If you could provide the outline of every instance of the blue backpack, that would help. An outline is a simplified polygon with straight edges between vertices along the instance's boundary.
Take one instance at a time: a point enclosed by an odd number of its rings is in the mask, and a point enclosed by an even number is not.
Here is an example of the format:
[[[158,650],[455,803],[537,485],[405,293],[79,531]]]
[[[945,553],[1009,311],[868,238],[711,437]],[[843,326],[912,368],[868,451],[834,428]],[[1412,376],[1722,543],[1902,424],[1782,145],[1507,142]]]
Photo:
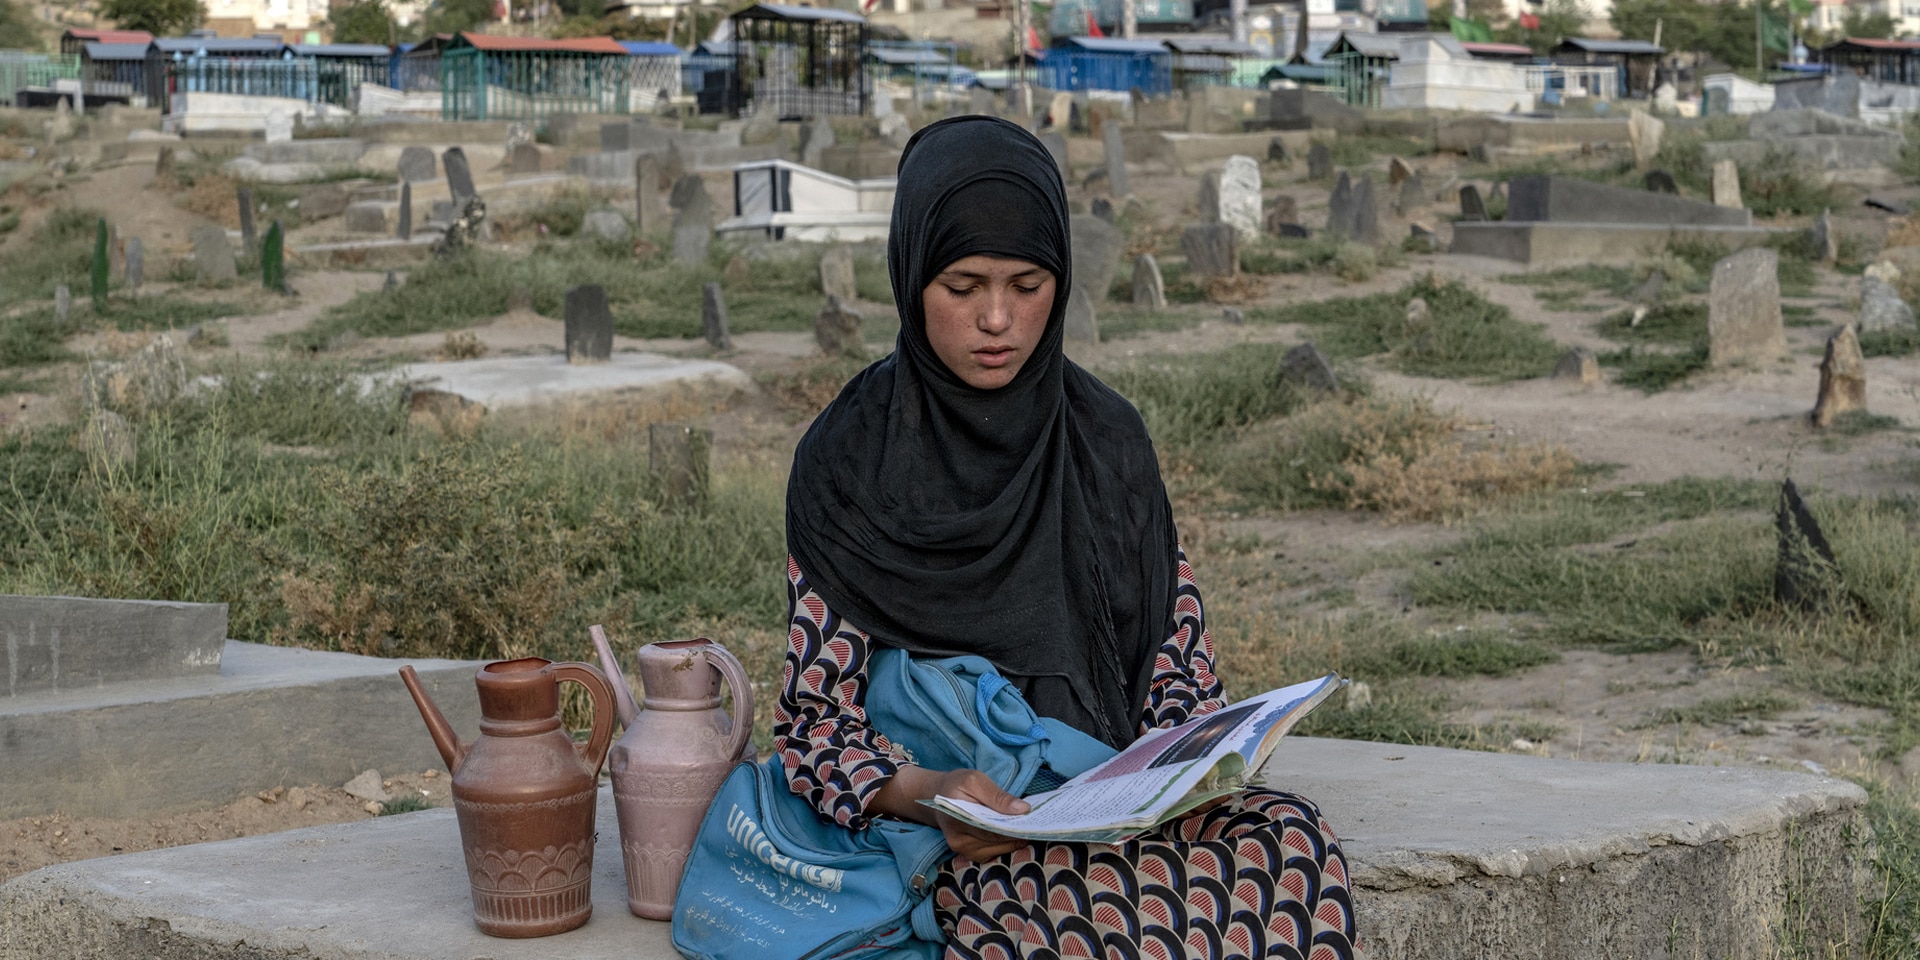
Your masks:
[[[864,830],[853,831],[823,819],[807,800],[792,793],[778,755],[763,762],[741,764],[729,775],[707,812],[677,891],[673,924],[673,946],[686,957],[704,960],[934,960],[942,954],[944,938],[927,895],[933,878],[951,853],[939,828],[878,817]],[[1039,717],[988,661],[976,656],[917,660],[903,651],[882,647],[871,658],[865,707],[870,725],[930,770],[978,768],[1015,796],[1050,789],[1114,755],[1113,748],[1061,722]]]

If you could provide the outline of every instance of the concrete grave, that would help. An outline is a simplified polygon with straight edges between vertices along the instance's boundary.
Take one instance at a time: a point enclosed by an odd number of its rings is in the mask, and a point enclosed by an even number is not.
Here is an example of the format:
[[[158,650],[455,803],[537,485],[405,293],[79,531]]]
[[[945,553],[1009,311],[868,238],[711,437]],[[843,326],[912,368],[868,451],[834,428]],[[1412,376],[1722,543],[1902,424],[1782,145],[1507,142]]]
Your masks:
[[[604,363],[612,357],[613,320],[604,286],[595,284],[574,286],[565,295],[564,332],[566,360],[570,364]]]
[[[634,164],[636,199],[636,211],[635,230],[642,236],[651,236],[665,231],[669,225],[668,212],[660,191],[661,160],[657,154],[643,153],[636,157]]]
[[[861,180],[851,180],[788,161],[772,160],[744,164],[734,167],[734,215],[716,225],[720,233],[750,239],[843,242],[886,238],[896,183],[892,177]]]
[[[1281,380],[1284,385],[1296,391],[1308,394],[1326,394],[1337,392],[1341,386],[1330,362],[1309,340],[1289,349],[1281,360]]]
[[[1715,205],[1732,208],[1744,208],[1741,193],[1738,166],[1732,159],[1716,161],[1712,169],[1712,201]]]
[[[1132,301],[1134,305],[1156,310],[1165,308],[1167,304],[1163,278],[1156,259],[1149,253],[1143,253],[1136,258],[1133,268],[1131,284],[1132,288]]]
[[[1916,325],[1915,312],[1900,296],[1897,290],[1887,281],[1875,276],[1866,276],[1861,279],[1859,311],[1855,320],[1861,333],[1895,329],[1914,329]]]
[[[1310,179],[1317,180],[1325,179],[1331,176],[1333,171],[1331,153],[1325,142],[1315,141],[1309,149],[1308,156],[1308,175]]]
[[[1778,253],[1770,248],[1756,248],[1738,252],[1719,261],[1713,268],[1709,298],[1710,363],[1717,367],[1741,363],[1767,363],[1784,356],[1786,349],[1777,278]]]
[[[1054,130],[1064,132],[1069,131],[1073,108],[1073,95],[1068,92],[1059,92],[1054,94],[1050,102],[1047,117],[1049,127]]]
[[[399,204],[385,201],[360,201],[349,205],[344,215],[344,229],[352,233],[397,233],[399,229],[396,222]],[[406,203],[410,206],[410,183],[403,188],[407,194]]]
[[[1415,175],[1415,169],[1403,158],[1396,156],[1390,159],[1388,171],[1388,180],[1390,185],[1399,186]]]
[[[721,285],[717,282],[709,282],[704,285],[702,293],[702,334],[713,350],[731,350],[731,343],[728,318]]]
[[[809,120],[802,129],[800,149],[800,161],[803,165],[817,169],[822,165],[824,152],[835,143],[835,132],[828,118],[822,114]]]
[[[1121,125],[1117,123],[1108,123],[1103,130],[1103,145],[1109,192],[1114,198],[1123,198],[1129,196],[1131,192],[1126,167],[1126,162]]]
[[[1064,315],[1064,335],[1066,340],[1093,343],[1099,342],[1097,322],[1094,304],[1085,287],[1075,282],[1070,292]]]
[[[1839,414],[1849,411],[1866,409],[1866,376],[1865,361],[1854,326],[1846,323],[1827,342],[1820,370],[1820,380],[1816,404],[1810,416],[1813,426],[1823,429],[1830,426]]]
[[[1090,215],[1072,215],[1070,219],[1072,270],[1075,284],[1085,286],[1093,301],[1104,302],[1107,298],[1118,269],[1127,238],[1113,225]]]
[[[822,253],[819,265],[819,283],[821,292],[831,300],[835,298],[850,302],[858,299],[855,269],[851,248],[843,244],[834,244]]]
[[[1203,281],[1217,277],[1230,278],[1238,274],[1237,232],[1225,224],[1208,224],[1187,227],[1182,236],[1182,250],[1188,262],[1188,274],[1195,279]]]
[[[1114,223],[1116,216],[1112,200],[1104,196],[1097,196],[1092,198],[1089,204],[1089,211],[1091,215],[1108,223]]]
[[[455,146],[448,149],[442,154],[442,163],[450,195],[457,210],[463,207],[465,199],[477,195],[468,162],[464,151],[461,147]]]
[[[826,303],[814,318],[814,331],[817,343],[823,354],[832,357],[864,358],[866,354],[862,333],[863,316],[837,295],[829,295]]]
[[[674,219],[672,229],[672,247],[674,259],[681,264],[696,264],[704,261],[713,236],[713,216],[710,202],[703,182],[695,175],[690,174],[675,184],[675,195],[681,194],[683,185],[687,185],[684,203],[680,205]]]
[[[614,352],[606,363],[570,366],[562,353],[491,357],[474,360],[410,364],[363,378],[369,386],[397,383],[453,394],[492,410],[566,404],[602,394],[670,396],[688,391],[726,395],[753,389],[751,378],[735,366],[717,361],[671,357],[643,352]]]
[[[1228,159],[1219,175],[1217,188],[1218,220],[1234,228],[1243,243],[1251,243],[1258,239],[1262,229],[1261,206],[1261,175],[1258,162],[1249,156],[1237,155]]]
[[[144,277],[144,252],[141,237],[131,237],[127,243],[125,259],[126,263],[125,282],[128,290],[138,290],[142,286]]]
[[[30,693],[86,690],[117,682],[219,674],[227,624],[226,605],[58,597],[0,595],[0,635],[5,637],[7,696],[15,697]]]
[[[285,143],[293,140],[293,118],[283,110],[273,109],[268,112],[265,119],[264,134],[264,140],[268,143]]]
[[[203,283],[237,279],[237,273],[232,246],[225,229],[217,226],[197,227],[192,234],[196,279]]]
[[[421,146],[409,146],[402,149],[398,164],[399,179],[404,182],[424,182],[438,179],[438,165],[434,154],[431,149]]]
[[[539,174],[543,167],[543,156],[539,148],[530,142],[516,144],[510,148],[507,161],[508,172],[513,175]]]
[[[1651,224],[1671,226],[1751,226],[1751,215],[1747,210],[1722,207],[1695,200],[1645,191],[1613,187],[1574,178],[1554,176],[1525,176],[1511,180],[1506,222],[1527,222]]]
[[[1270,139],[1267,154],[1267,162],[1284,164],[1291,162],[1291,156],[1284,137],[1275,136]]]
[[[1488,212],[1476,186],[1469,184],[1460,188],[1459,199],[1461,213],[1460,220],[1465,221],[1488,221]]]

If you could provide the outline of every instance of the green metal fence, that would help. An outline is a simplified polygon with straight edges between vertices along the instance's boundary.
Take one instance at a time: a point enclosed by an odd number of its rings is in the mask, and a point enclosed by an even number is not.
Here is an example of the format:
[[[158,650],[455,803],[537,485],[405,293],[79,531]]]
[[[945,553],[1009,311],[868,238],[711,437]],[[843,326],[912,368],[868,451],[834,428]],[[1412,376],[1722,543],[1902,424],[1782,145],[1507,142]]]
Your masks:
[[[567,51],[491,51],[469,48],[445,49],[441,57],[442,116],[446,120],[476,120],[495,119],[534,120],[565,113],[630,113],[630,66],[628,57]]]
[[[1382,89],[1386,84],[1393,61],[1386,58],[1370,57],[1358,52],[1346,52],[1327,56],[1325,63],[1330,67],[1329,84],[1347,104],[1357,107],[1380,107]]]
[[[81,59],[78,55],[33,53],[22,51],[0,51],[0,105],[14,106],[17,90],[26,87],[50,87],[55,79],[81,79]]]

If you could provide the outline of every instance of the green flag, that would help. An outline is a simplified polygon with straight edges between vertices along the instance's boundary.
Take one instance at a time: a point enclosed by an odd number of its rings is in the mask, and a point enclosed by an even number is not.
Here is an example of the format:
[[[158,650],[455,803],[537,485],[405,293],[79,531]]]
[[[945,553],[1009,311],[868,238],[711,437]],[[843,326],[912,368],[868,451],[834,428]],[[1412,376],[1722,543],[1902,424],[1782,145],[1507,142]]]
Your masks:
[[[1764,10],[1761,14],[1761,34],[1763,46],[1769,50],[1784,54],[1791,51],[1792,37],[1790,27],[1785,17],[1775,15]]]
[[[1493,35],[1490,27],[1486,22],[1457,17],[1450,17],[1450,31],[1458,41],[1484,43],[1493,42]]]
[[[1807,17],[1813,13],[1814,5],[1811,0],[1788,0],[1788,6],[1792,15],[1798,17]]]

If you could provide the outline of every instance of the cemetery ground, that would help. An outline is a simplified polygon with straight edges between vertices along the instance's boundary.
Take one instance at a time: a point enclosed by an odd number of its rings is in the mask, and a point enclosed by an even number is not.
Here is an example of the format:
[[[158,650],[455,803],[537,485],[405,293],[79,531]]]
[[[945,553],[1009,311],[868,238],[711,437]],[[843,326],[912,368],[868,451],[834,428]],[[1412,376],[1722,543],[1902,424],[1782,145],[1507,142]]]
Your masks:
[[[1877,875],[1868,956],[1912,956],[1920,929],[1920,518],[1920,384],[1912,336],[1868,336],[1868,409],[1819,432],[1808,425],[1822,343],[1851,314],[1855,275],[1908,227],[1858,210],[1859,193],[1810,185],[1786,169],[1757,192],[1775,223],[1800,225],[1831,204],[1844,230],[1837,264],[1815,263],[1796,234],[1778,243],[1788,360],[1728,369],[1706,364],[1707,284],[1717,253],[1681,246],[1649,251],[1641,264],[1521,274],[1512,264],[1402,249],[1407,221],[1439,225],[1438,204],[1383,216],[1385,245],[1263,239],[1241,250],[1238,278],[1195,283],[1178,255],[1198,176],[1135,176],[1136,203],[1115,205],[1128,253],[1160,256],[1170,305],[1159,312],[1131,306],[1125,265],[1098,311],[1102,340],[1069,351],[1139,406],[1153,430],[1231,694],[1246,694],[1333,668],[1365,685],[1311,715],[1301,733],[1585,759],[1778,767],[1852,778],[1870,789]],[[620,643],[708,635],[739,653],[770,703],[784,649],[781,503],[792,444],[861,361],[820,356],[809,324],[820,303],[816,247],[760,250],[717,242],[704,264],[674,265],[660,237],[613,242],[579,235],[583,213],[625,196],[580,189],[497,219],[495,241],[451,260],[292,261],[293,298],[261,289],[243,254],[239,280],[200,286],[174,253],[155,253],[141,292],[117,287],[98,313],[81,293],[99,215],[181,242],[206,218],[190,184],[154,190],[145,166],[18,184],[1,198],[0,417],[0,592],[226,602],[233,638],[393,656],[584,658],[587,624],[604,623]],[[423,403],[368,375],[401,361],[556,351],[567,288],[603,283],[615,316],[615,349],[714,355],[700,335],[700,295],[708,281],[725,290],[734,346],[717,355],[755,378],[748,393],[666,392],[515,412]],[[50,816],[0,823],[0,881],[53,862],[373,815],[329,783],[241,798],[218,810],[112,821]],[[1836,554],[1831,603],[1808,612],[1773,603],[1774,507],[1787,475],[1804,491]],[[665,421],[711,430],[714,456],[704,495],[678,503],[647,470],[647,427]],[[115,396],[111,418],[82,400],[88,362],[150,360],[164,331],[185,368],[187,389]],[[855,270],[870,355],[887,350],[895,323],[879,250],[863,248]],[[1330,181],[1307,181],[1304,164],[1265,163],[1262,174],[1317,227]],[[1283,356],[1308,339],[1330,358],[1343,386],[1327,395],[1282,374]],[[1382,174],[1389,155],[1422,153],[1417,144],[1386,139],[1345,141],[1337,163]],[[441,804],[444,773],[383,771],[405,803]],[[1452,157],[1414,155],[1425,176],[1495,180],[1513,173]],[[1595,353],[1604,381],[1589,385],[1548,376],[1571,347]],[[1597,179],[1624,179],[1616,158],[1563,163]],[[77,292],[63,324],[52,301],[59,284]],[[1668,280],[1650,304],[1639,293],[1654,268]],[[1782,955],[1824,953],[1784,932]],[[1673,164],[1683,192],[1700,189],[1694,168]]]

